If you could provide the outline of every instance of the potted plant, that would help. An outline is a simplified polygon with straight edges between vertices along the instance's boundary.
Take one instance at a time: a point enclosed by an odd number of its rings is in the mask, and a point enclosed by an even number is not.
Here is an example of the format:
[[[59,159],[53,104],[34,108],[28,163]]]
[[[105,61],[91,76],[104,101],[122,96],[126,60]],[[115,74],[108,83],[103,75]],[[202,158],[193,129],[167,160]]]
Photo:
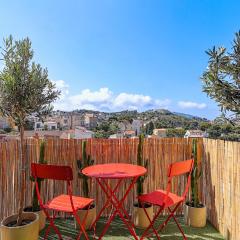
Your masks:
[[[144,229],[148,227],[150,223],[148,218],[143,208],[143,206],[146,210],[151,220],[153,219],[153,206],[150,204],[145,203],[141,203],[138,201],[134,203],[134,207],[133,216],[135,226],[140,228]],[[142,134],[140,135],[139,136],[138,150],[137,155],[137,164],[146,168],[147,168],[148,164],[148,160],[144,160],[143,157],[143,153],[144,135]],[[145,180],[147,175],[143,175],[145,176],[140,176],[137,181],[137,196],[139,196],[143,194],[143,184]]]
[[[46,220],[46,216],[43,210],[40,209],[36,188],[36,184],[34,184],[33,194],[32,199],[32,205],[25,208],[24,207],[24,212],[33,212],[39,215],[39,231],[41,231],[45,226]],[[40,153],[38,163],[41,164],[47,164],[47,162],[44,158],[45,148],[45,142],[43,141],[41,141],[40,146]],[[43,179],[39,178],[37,178],[37,182],[39,190],[40,192],[41,190],[41,186]],[[35,181],[35,179],[31,177],[31,181]]]
[[[86,151],[87,146],[87,142],[83,140],[82,145],[82,160],[77,160],[77,166],[79,170],[78,175],[78,176],[82,181],[83,198],[84,197],[89,198],[89,178],[85,175],[82,173],[82,169],[83,169],[94,164],[94,160],[92,160],[90,155],[87,155],[87,149]],[[86,230],[90,229],[96,218],[96,207],[94,203],[93,203],[85,209],[78,210],[78,215],[81,221],[82,221],[85,219],[85,228]],[[75,221],[75,227],[78,228],[79,228],[79,226]],[[85,217],[85,215],[86,216],[86,220]]]
[[[193,170],[191,176],[191,197],[190,201],[187,201],[185,205],[185,220],[186,224],[187,224],[194,227],[204,227],[206,224],[207,214],[206,210],[206,206],[200,202],[198,193],[199,191],[199,180],[202,174],[202,169],[198,167],[197,156],[197,140],[193,138],[192,152],[194,163]]]
[[[38,114],[39,117],[44,113],[48,113],[51,109],[50,105],[52,101],[56,99],[60,92],[55,90],[55,86],[48,78],[48,74],[47,69],[43,69],[40,65],[35,63],[32,61],[33,53],[30,40],[27,38],[15,42],[11,36],[4,40],[4,45],[2,49],[2,59],[4,63],[3,69],[0,73],[0,113],[4,116],[10,118],[18,128],[20,132],[20,169],[21,173],[20,184],[21,188],[18,197],[15,198],[19,200],[19,209],[18,213],[4,218],[1,223],[1,238],[5,240],[38,240],[39,232],[39,216],[34,213],[24,213],[23,208],[25,200],[26,186],[26,173],[29,168],[29,164],[25,155],[24,128],[27,117],[33,114]]]

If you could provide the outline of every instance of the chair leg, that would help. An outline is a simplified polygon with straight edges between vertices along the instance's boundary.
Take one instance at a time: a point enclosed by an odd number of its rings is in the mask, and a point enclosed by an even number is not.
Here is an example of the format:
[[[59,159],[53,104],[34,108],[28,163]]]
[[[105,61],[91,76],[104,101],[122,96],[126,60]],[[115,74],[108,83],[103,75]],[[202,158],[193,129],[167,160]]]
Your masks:
[[[174,213],[180,204],[177,204],[173,210],[171,212],[171,210],[169,207],[168,209],[170,213],[166,220],[158,227],[157,231],[162,231],[163,229],[167,224],[172,217],[173,217]]]
[[[153,225],[154,225],[154,223],[160,214],[163,210],[163,207],[161,208],[160,209],[154,217],[152,221],[150,219],[149,215],[148,215],[146,210],[144,207],[144,211],[148,218],[150,222],[150,223],[147,229],[145,230],[140,239],[141,240],[145,237],[147,237],[151,235],[154,232],[157,238],[160,239],[158,232],[163,230],[163,229],[167,224],[172,217],[173,219],[177,225],[177,226],[181,233],[184,239],[185,240],[187,240],[187,238],[184,233],[183,230],[180,225],[178,221],[174,215],[174,214],[176,210],[179,206],[182,203],[180,202],[175,206],[173,210],[170,209],[170,207],[168,207],[169,215],[165,221],[157,228],[159,229],[155,229]],[[154,229],[152,233],[149,233],[150,228]]]
[[[140,202],[142,209],[143,207],[144,212],[146,215],[149,221],[150,224],[151,222],[151,221],[150,217],[147,212],[143,204],[141,203]],[[155,228],[154,229],[154,224],[153,222],[151,229],[152,227],[153,231],[157,237],[159,240],[160,238]],[[148,236],[152,233],[150,233],[144,236]]]
[[[58,236],[59,240],[63,240],[63,238],[59,230],[55,225],[54,222],[56,215],[56,213],[53,214],[53,217],[50,217],[50,216],[46,209],[44,209],[45,215],[46,215],[48,220],[49,220],[50,224],[47,229],[44,235],[44,240],[46,240],[51,228],[53,228],[53,229]]]
[[[89,240],[88,236],[85,229],[85,222],[89,211],[89,207],[85,215],[82,223],[77,214],[77,212],[73,212],[75,218],[80,227],[80,231],[77,237],[77,240],[79,240],[82,234],[83,233],[85,237],[86,240]]]
[[[140,239],[141,240],[145,237],[150,235],[152,234],[148,234],[149,230],[152,228],[157,238],[160,239],[159,233],[158,235],[156,228],[155,230],[154,225],[154,223],[162,211],[164,209],[161,207],[157,213],[155,215],[152,221],[151,220],[148,214],[147,213],[146,209],[144,207],[144,211],[148,218],[150,222],[149,226],[146,228],[142,235]]]
[[[182,228],[181,227],[179,223],[174,215],[174,211],[173,213],[169,207],[168,209],[171,214],[172,214],[172,218],[173,218],[178,227],[178,228],[183,236],[184,239],[187,240],[187,238],[184,233]]]

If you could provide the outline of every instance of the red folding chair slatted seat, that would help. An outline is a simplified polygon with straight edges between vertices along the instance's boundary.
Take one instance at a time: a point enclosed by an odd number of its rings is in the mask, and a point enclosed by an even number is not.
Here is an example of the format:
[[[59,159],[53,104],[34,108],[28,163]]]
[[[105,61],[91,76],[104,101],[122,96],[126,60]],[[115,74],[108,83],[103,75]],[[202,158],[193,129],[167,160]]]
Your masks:
[[[88,212],[87,210],[86,214],[82,222],[77,214],[77,210],[90,207],[91,203],[95,200],[89,198],[85,198],[72,195],[72,185],[73,175],[71,167],[67,166],[61,166],[40,164],[32,163],[31,166],[31,170],[33,178],[35,178],[36,190],[41,209],[43,210],[50,224],[46,230],[44,237],[46,240],[51,228],[54,230],[60,240],[64,239],[63,238],[59,230],[54,223],[55,218],[57,212],[63,212],[67,213],[72,214],[75,218],[80,227],[80,230],[77,239],[80,239],[82,232],[87,240],[89,239],[84,227],[85,222]],[[45,204],[43,202],[41,198],[37,181],[37,178],[56,180],[62,180],[67,182],[67,187],[68,193],[67,195],[63,194],[56,197],[52,199]],[[50,216],[49,211],[53,211],[53,216]]]
[[[154,233],[159,240],[160,238],[158,232],[162,230],[167,224],[170,219],[173,218],[183,236],[184,239],[187,239],[185,235],[174,214],[178,208],[184,201],[188,192],[190,184],[191,178],[191,173],[193,168],[194,160],[193,159],[170,164],[168,171],[168,182],[166,191],[162,190],[156,190],[150,193],[145,194],[141,195],[138,199],[142,205],[144,211],[147,216],[150,223],[143,233],[140,239],[142,239],[151,235]],[[171,192],[170,192],[172,180],[173,177],[176,177],[184,174],[188,174],[187,181],[184,192],[181,197],[179,196]],[[162,212],[166,208],[170,213],[165,222],[160,225],[157,229],[154,227],[154,223]],[[145,208],[144,207],[144,203],[148,203],[157,206],[159,208],[152,220],[150,218]],[[153,232],[149,232],[152,228]]]

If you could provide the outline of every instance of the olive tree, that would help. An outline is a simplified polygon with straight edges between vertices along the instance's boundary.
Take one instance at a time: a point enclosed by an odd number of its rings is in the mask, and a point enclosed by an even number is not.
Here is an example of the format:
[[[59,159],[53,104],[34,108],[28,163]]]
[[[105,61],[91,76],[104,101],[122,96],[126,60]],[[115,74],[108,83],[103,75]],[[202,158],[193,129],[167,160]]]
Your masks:
[[[27,38],[20,40],[14,40],[12,36],[10,36],[3,40],[3,46],[1,47],[1,51],[3,64],[3,68],[0,73],[0,113],[4,116],[10,118],[15,124],[20,132],[20,141],[21,179],[21,187],[19,208],[17,225],[21,225],[25,191],[26,189],[25,183],[26,181],[26,167],[28,166],[24,154],[24,125],[27,117],[32,114],[36,114],[40,116],[43,114],[47,114],[51,109],[51,103],[56,100],[60,92],[55,89],[55,85],[49,80],[47,69],[42,68],[40,64],[36,64],[33,60],[33,56],[34,54],[31,45],[31,41]]]
[[[207,70],[203,74],[201,78],[203,83],[203,90],[208,96],[216,101],[220,107],[223,112],[230,111],[239,115],[240,111],[240,31],[235,34],[234,40],[232,44],[232,50],[230,51],[223,47],[214,47],[205,52],[208,54],[209,58]]]

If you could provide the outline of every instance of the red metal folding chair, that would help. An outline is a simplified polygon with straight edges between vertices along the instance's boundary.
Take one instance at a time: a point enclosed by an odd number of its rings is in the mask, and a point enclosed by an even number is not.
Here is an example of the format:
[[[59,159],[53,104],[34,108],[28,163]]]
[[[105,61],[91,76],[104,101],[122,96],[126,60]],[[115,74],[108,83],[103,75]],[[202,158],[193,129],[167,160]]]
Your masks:
[[[158,232],[162,230],[167,224],[170,219],[173,218],[183,236],[184,239],[187,239],[174,214],[177,209],[184,201],[188,192],[190,184],[191,178],[191,174],[193,167],[194,160],[193,159],[171,164],[170,165],[168,171],[168,182],[166,191],[160,189],[147,194],[142,195],[138,198],[150,223],[146,230],[143,233],[140,239],[142,239],[151,235],[154,233],[159,240],[160,238]],[[179,196],[171,192],[170,191],[173,177],[182,175],[184,174],[188,174],[187,181],[183,195]],[[152,221],[144,207],[144,203],[148,203],[157,206],[159,208],[154,217]],[[158,217],[166,208],[170,213],[166,220],[157,228],[154,227],[154,224]],[[149,232],[151,228],[154,232]]]
[[[54,223],[54,221],[58,212],[63,212],[67,213],[72,214],[75,218],[80,227],[80,230],[77,239],[80,239],[82,232],[86,239],[89,239],[84,227],[85,222],[88,212],[88,210],[82,222],[77,214],[77,210],[89,207],[94,200],[89,198],[85,198],[72,195],[72,183],[73,177],[72,168],[68,166],[61,166],[40,164],[32,163],[31,166],[32,175],[35,180],[36,186],[36,190],[41,209],[43,210],[50,224],[46,230],[44,237],[46,240],[51,228],[54,230],[60,240],[64,239],[63,238],[59,230]],[[60,195],[56,197],[44,204],[41,198],[37,181],[37,178],[56,180],[62,180],[67,182],[67,186],[68,194],[66,195]],[[50,216],[49,211],[53,212],[53,216]]]

